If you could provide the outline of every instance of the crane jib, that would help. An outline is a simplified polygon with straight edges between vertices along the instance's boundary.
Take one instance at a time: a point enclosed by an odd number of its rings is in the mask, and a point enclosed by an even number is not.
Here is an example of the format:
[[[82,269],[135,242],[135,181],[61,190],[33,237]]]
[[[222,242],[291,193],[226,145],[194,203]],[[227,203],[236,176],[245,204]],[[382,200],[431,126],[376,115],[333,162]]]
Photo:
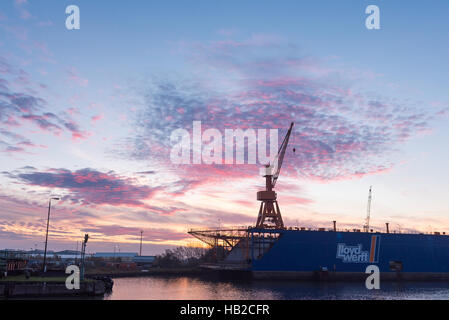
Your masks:
[[[272,186],[274,187],[278,178],[280,171],[282,166],[283,160],[288,143],[294,123],[292,122],[288,131],[279,149],[278,154],[276,157],[277,159],[277,167],[272,179]]]

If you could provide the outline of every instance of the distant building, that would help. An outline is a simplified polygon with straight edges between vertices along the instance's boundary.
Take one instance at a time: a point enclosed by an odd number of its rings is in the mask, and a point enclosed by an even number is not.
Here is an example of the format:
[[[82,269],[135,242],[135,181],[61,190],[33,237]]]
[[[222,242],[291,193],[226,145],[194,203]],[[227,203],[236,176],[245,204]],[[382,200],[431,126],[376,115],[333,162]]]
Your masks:
[[[133,256],[132,262],[136,263],[139,266],[144,266],[148,267],[152,266],[155,260],[155,256],[135,256],[134,258]]]
[[[79,251],[71,250],[64,250],[62,251],[54,252],[54,254],[59,255],[76,255],[78,254],[79,256],[80,252]]]
[[[107,260],[117,259],[119,258],[123,261],[132,261],[134,257],[138,256],[138,253],[126,252],[98,252],[92,255],[93,258],[101,258]]]

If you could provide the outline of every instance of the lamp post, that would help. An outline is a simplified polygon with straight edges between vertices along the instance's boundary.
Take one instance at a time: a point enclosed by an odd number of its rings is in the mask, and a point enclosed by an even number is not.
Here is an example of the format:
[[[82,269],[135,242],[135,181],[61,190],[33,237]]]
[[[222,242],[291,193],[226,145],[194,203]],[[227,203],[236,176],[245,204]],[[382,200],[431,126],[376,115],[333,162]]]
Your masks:
[[[141,230],[140,233],[141,233],[140,246],[140,251],[139,256],[142,256],[142,242],[143,234],[143,230]]]
[[[51,200],[60,200],[60,198],[56,197],[52,197],[49,199],[48,212],[47,222],[46,235],[45,246],[43,264],[43,272],[46,272],[46,260],[47,248],[48,238],[49,224],[50,216]]]
[[[85,267],[85,255],[86,247],[89,237],[89,235],[87,234],[85,234],[84,240],[82,244],[81,261],[81,275],[80,279],[83,281],[84,281]]]

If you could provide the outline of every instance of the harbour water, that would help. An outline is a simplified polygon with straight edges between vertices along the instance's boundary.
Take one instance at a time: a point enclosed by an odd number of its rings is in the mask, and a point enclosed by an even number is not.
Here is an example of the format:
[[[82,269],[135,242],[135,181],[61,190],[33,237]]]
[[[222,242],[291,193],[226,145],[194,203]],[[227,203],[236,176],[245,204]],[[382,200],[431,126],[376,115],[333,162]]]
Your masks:
[[[449,300],[449,282],[410,282],[400,283],[388,282],[382,283],[379,290],[366,290],[364,283],[326,283],[304,282],[276,282],[270,281],[236,282],[214,281],[188,277],[167,278],[157,277],[144,277],[140,278],[115,278],[113,291],[104,299],[115,300],[129,299],[138,300],[220,300],[226,299],[235,300],[246,300],[250,299],[263,300],[361,300],[371,299],[382,300],[402,299],[409,300],[423,299],[427,300]]]

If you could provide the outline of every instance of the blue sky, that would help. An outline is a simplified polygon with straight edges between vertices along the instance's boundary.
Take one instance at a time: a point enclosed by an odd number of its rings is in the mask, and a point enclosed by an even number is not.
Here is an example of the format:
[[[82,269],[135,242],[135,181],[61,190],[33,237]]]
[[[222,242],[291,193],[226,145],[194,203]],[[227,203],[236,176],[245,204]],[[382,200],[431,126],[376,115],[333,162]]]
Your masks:
[[[398,227],[425,231],[449,228],[447,151],[448,73],[449,3],[445,1],[422,2],[376,1],[164,1],[58,1],[4,0],[0,5],[0,129],[0,161],[3,173],[0,179],[0,199],[5,209],[0,215],[0,237],[6,247],[27,248],[35,244],[42,247],[46,202],[50,193],[63,195],[63,200],[55,205],[50,248],[72,248],[86,231],[92,234],[92,250],[112,250],[116,243],[131,251],[136,248],[142,227],[145,231],[145,251],[154,254],[169,246],[189,242],[187,227],[216,225],[218,220],[229,225],[252,224],[258,209],[255,193],[264,183],[256,166],[212,166],[174,167],[168,163],[169,133],[178,127],[190,129],[193,120],[201,120],[207,128],[279,128],[282,136],[290,121],[297,122],[291,143],[299,152],[287,154],[285,170],[278,183],[279,201],[287,223],[326,227],[334,219],[349,228],[363,223],[369,186],[374,185],[373,226],[381,228],[387,220]],[[81,30],[65,29],[65,7],[72,4],[78,5],[81,13]],[[381,30],[365,29],[365,8],[372,3],[380,7]]]

